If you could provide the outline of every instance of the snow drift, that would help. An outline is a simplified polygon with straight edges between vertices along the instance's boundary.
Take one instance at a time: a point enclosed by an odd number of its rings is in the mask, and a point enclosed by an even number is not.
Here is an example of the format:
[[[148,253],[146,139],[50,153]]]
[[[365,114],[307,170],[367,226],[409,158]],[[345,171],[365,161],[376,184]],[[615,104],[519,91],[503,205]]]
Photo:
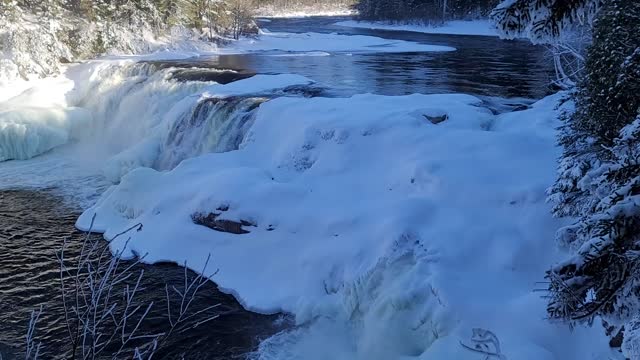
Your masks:
[[[249,309],[265,312],[286,311],[293,313],[299,326],[263,342],[256,359],[429,359],[450,358],[475,360],[478,355],[460,346],[460,341],[468,341],[473,327],[487,328],[499,336],[503,355],[510,359],[598,359],[596,349],[607,348],[597,329],[575,331],[543,322],[545,301],[531,291],[548,265],[555,261],[553,234],[560,224],[550,216],[544,189],[552,182],[557,151],[554,137],[556,96],[536,104],[531,110],[497,116],[482,108],[480,99],[464,95],[416,95],[397,97],[360,95],[349,98],[277,98],[259,106],[253,125],[237,151],[209,154],[183,161],[168,173],[141,167],[130,172],[79,218],[76,226],[87,231],[92,226],[109,238],[134,224],[144,223],[144,230],[131,234],[130,252],[148,253],[146,261],[186,261],[189,267],[199,270],[209,252],[220,271],[214,281],[238,298]],[[126,243],[120,237],[110,244],[116,250]]]

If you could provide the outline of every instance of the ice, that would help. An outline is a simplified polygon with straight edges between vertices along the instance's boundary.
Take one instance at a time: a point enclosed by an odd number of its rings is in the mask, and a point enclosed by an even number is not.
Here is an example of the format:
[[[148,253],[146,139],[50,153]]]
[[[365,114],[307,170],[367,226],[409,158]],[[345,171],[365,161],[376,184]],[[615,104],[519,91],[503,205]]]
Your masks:
[[[213,85],[205,89],[203,97],[220,97],[267,93],[279,89],[284,89],[288,87],[303,85],[311,85],[314,81],[303,76],[292,74],[265,75],[259,74],[250,78],[237,81],[225,85],[217,84]]]
[[[13,159],[24,160],[44,153],[71,140],[79,138],[81,129],[91,122],[91,113],[81,108],[69,106],[65,94],[74,84],[63,77],[34,81],[31,85],[38,84],[34,87],[27,87],[20,83],[4,91],[4,97],[9,98],[0,103],[0,162]]]
[[[46,152],[73,139],[79,128],[90,121],[91,116],[86,110],[75,108],[55,109],[49,108],[45,109],[39,108],[20,108],[22,109],[9,110],[0,112],[0,161],[15,159],[20,160],[28,159]]]
[[[438,52],[455,51],[455,48],[447,46],[431,45],[399,40],[389,40],[371,36],[310,33],[282,33],[262,31],[257,39],[246,38],[232,44],[228,47],[220,49],[218,53],[225,54],[244,53],[262,51],[301,52],[374,52],[378,53],[393,52]]]
[[[551,217],[544,191],[553,180],[556,158],[559,154],[553,129],[558,126],[556,106],[561,95],[548,98],[519,113],[493,116],[476,97],[465,95],[415,95],[392,97],[366,94],[345,98],[277,98],[261,105],[248,135],[238,150],[195,157],[164,173],[144,167],[133,170],[78,219],[77,226],[87,231],[95,214],[94,230],[103,231],[108,239],[132,225],[142,222],[144,230],[130,234],[129,251],[147,255],[146,261],[186,261],[190,268],[199,269],[209,253],[220,272],[214,279],[222,289],[235,295],[246,308],[261,312],[290,311],[302,327],[278,335],[262,343],[257,359],[415,359],[452,358],[473,360],[479,356],[459,344],[470,339],[472,327],[488,329],[499,337],[503,354],[507,359],[606,359],[607,340],[599,329],[581,329],[571,333],[568,328],[545,322],[545,300],[532,291],[546,269],[561,255],[554,251],[553,234],[562,222]],[[194,214],[220,213],[218,218],[251,223],[242,235],[215,231],[192,222]],[[444,114],[448,118],[435,126],[425,117]],[[110,244],[116,249],[124,246],[125,238],[118,238]]]
[[[494,36],[498,36],[495,26],[488,20],[468,20],[470,21],[460,20],[448,21],[443,25],[405,24],[397,24],[385,22],[358,21],[354,20],[348,20],[335,23],[335,25],[346,27],[373,29],[396,31],[405,31],[425,33],[436,34],[465,35]]]

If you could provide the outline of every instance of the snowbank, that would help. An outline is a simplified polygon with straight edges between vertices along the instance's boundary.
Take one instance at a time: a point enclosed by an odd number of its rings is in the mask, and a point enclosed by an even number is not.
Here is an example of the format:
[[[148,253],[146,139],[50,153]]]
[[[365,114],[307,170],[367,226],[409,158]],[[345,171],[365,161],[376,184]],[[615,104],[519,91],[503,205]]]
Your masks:
[[[247,38],[239,41],[219,50],[219,54],[230,54],[263,51],[308,52],[375,52],[379,53],[390,52],[432,52],[455,51],[456,49],[451,47],[423,44],[399,40],[392,40],[375,37],[356,35],[352,36],[347,35],[312,33],[281,33],[262,31],[257,39]]]
[[[77,220],[78,228],[88,230],[95,215],[93,230],[102,231],[108,239],[137,222],[145,225],[142,231],[130,233],[129,251],[147,255],[146,261],[188,261],[189,268],[200,269],[209,252],[220,271],[214,281],[234,295],[249,309],[266,312],[289,311],[303,327],[277,335],[263,343],[256,357],[266,359],[478,359],[478,355],[460,346],[460,341],[470,342],[471,328],[482,327],[497,334],[503,353],[508,359],[597,359],[598,351],[608,348],[598,329],[570,331],[544,321],[545,301],[531,290],[554,259],[553,233],[561,224],[550,216],[544,190],[553,180],[557,150],[554,137],[556,96],[535,105],[533,109],[497,117],[481,107],[479,99],[465,95],[416,95],[397,97],[360,95],[349,98],[279,98],[261,105],[249,134],[238,151],[205,155],[189,159],[167,173],[141,167],[130,172]],[[214,221],[245,223],[241,235],[209,229],[217,226]],[[124,246],[125,238],[116,238],[111,244],[114,249]]]
[[[348,0],[342,1],[334,1],[328,2],[316,1],[315,5],[304,5],[299,2],[295,3],[289,2],[265,5],[261,4],[255,12],[257,18],[298,18],[322,16],[349,16],[356,15],[357,11],[351,9],[353,2]]]
[[[465,35],[498,36],[495,26],[488,20],[479,20],[465,21],[463,20],[449,21],[443,25],[437,26],[418,24],[400,24],[385,22],[375,22],[350,20],[338,22],[335,25],[346,27],[373,29],[396,31],[405,31],[425,33],[436,34]]]

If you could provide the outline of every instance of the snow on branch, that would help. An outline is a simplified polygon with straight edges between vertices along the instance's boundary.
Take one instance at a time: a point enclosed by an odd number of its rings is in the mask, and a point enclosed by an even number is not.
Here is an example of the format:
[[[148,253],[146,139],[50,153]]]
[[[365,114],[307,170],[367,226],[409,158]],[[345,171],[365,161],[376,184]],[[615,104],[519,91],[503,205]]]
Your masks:
[[[504,0],[490,15],[497,25],[499,31],[506,38],[513,39],[519,37],[528,37],[535,43],[549,43],[558,38],[566,28],[574,24],[582,24],[590,22],[603,4],[605,0],[567,0],[563,1],[547,0]]]

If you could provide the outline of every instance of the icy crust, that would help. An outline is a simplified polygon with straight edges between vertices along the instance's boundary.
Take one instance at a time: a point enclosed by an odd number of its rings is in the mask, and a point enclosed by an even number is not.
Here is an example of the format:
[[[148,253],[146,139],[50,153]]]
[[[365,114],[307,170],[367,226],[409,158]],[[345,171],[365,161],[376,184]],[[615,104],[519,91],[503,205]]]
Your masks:
[[[543,273],[555,260],[553,234],[561,224],[552,218],[545,200],[545,188],[553,181],[555,160],[559,154],[554,136],[557,96],[544,100],[528,110],[496,117],[481,107],[478,98],[465,95],[414,95],[398,97],[359,95],[349,98],[279,98],[260,105],[253,127],[239,150],[195,157],[164,173],[144,167],[133,170],[78,219],[77,227],[88,231],[95,215],[94,231],[104,232],[108,239],[135,224],[144,224],[143,229],[112,241],[113,250],[123,247],[128,237],[130,253],[147,254],[146,261],[186,261],[192,269],[200,269],[209,253],[220,273],[213,279],[250,309],[262,312],[288,311],[294,314],[298,323],[307,325],[265,340],[255,358],[270,359],[477,359],[479,355],[460,346],[460,340],[470,344],[471,328],[485,328],[499,336],[502,354],[509,359],[598,359],[607,345],[599,330],[570,330],[545,322],[545,300],[532,291]],[[237,235],[194,224],[194,215],[217,214],[217,219],[244,222],[247,233]],[[445,116],[445,120],[436,125],[431,120]]]
[[[495,26],[490,20],[460,20],[448,21],[442,25],[415,24],[409,23],[405,24],[399,23],[393,23],[381,21],[364,21],[348,20],[335,23],[335,25],[339,26],[355,28],[376,29],[394,31],[404,31],[435,34],[464,35],[491,36],[499,36]]]

